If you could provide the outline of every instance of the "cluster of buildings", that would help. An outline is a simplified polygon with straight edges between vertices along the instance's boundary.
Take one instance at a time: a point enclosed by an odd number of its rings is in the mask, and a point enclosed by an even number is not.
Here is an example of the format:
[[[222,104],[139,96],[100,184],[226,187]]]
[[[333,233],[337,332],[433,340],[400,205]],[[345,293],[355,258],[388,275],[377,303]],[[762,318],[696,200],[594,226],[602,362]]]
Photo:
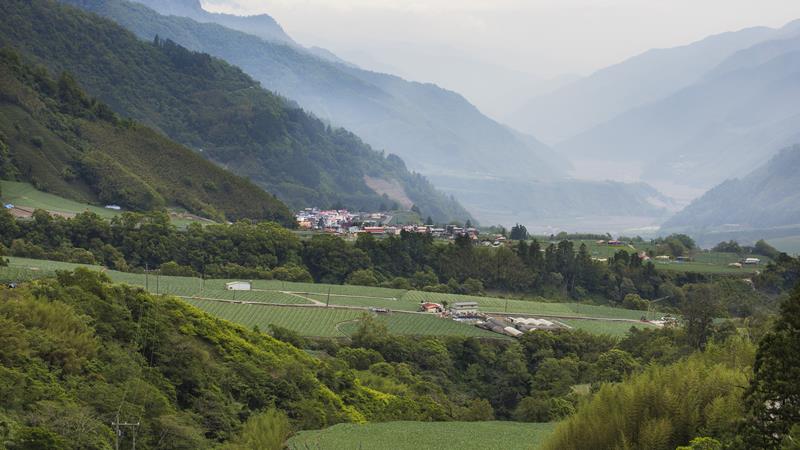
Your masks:
[[[376,212],[351,212],[347,210],[321,210],[317,208],[306,208],[296,213],[296,218],[299,228],[303,230],[316,231],[342,235],[356,235],[362,233],[366,233],[378,236],[398,235],[403,232],[431,234],[434,238],[453,239],[457,236],[464,235],[468,236],[475,242],[479,241],[479,230],[473,227],[467,228],[453,225],[441,226],[416,224],[400,225],[387,225],[394,218],[388,213]],[[493,240],[489,241],[490,245],[497,245],[506,239],[502,236],[498,236]]]
[[[514,337],[518,337],[527,332],[535,330],[554,330],[562,328],[559,324],[545,319],[518,317],[505,317],[501,318],[495,317],[490,317],[485,321],[475,324],[481,328],[498,333]]]
[[[472,301],[466,301],[452,303],[446,307],[442,304],[433,302],[421,302],[419,311],[433,313],[459,321],[471,323],[478,327],[497,333],[513,337],[517,337],[529,331],[536,330],[554,330],[562,328],[562,325],[546,319],[527,317],[505,317],[486,314],[479,311],[479,303]]]
[[[356,220],[358,214],[352,213],[346,210],[321,210],[317,208],[307,208],[300,211],[296,214],[296,220],[300,228],[306,230],[332,231],[335,232],[350,227]]]

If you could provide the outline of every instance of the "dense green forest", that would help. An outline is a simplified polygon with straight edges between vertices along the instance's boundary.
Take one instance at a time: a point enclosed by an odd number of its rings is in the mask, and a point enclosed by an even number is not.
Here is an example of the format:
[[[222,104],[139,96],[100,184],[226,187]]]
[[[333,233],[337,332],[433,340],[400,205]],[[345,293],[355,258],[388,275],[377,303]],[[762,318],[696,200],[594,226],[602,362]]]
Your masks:
[[[63,72],[56,80],[42,67],[31,66],[12,50],[2,49],[0,53],[0,178],[29,181],[41,189],[86,202],[119,205],[129,209],[146,211],[172,206],[179,206],[193,213],[218,220],[246,218],[275,220],[287,225],[293,224],[293,215],[285,205],[253,184],[214,165],[188,149],[168,140],[152,130],[137,123],[119,118],[108,106],[86,95],[70,75]]]
[[[252,181],[294,207],[342,205],[353,209],[374,210],[404,201],[395,193],[377,193],[366,184],[365,177],[398,182],[409,200],[438,221],[465,220],[471,217],[455,200],[436,191],[426,179],[408,171],[400,158],[375,151],[350,132],[331,127],[288,101],[266,90],[236,67],[204,54],[192,52],[167,40],[157,39],[152,43],[143,42],[113,22],[55,1],[43,0],[26,1],[14,0],[0,5],[0,44],[14,47],[55,72],[68,71],[90,93],[110,106],[113,111],[159,130],[176,141],[200,152],[207,158]]]

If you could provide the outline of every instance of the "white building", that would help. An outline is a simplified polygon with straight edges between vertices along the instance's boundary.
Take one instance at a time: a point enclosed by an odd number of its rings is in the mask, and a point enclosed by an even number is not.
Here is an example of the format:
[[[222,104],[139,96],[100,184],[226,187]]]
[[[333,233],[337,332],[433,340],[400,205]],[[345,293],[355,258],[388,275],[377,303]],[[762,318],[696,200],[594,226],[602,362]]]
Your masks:
[[[226,289],[234,291],[251,291],[251,283],[248,281],[234,281],[226,283]]]

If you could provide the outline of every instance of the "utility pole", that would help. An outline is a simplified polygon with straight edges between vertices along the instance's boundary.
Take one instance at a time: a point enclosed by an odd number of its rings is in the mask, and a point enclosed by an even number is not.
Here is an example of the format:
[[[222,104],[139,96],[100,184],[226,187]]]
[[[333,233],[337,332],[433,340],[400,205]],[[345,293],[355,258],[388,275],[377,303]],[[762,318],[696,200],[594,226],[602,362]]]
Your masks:
[[[148,274],[149,272],[148,265],[146,262],[145,269],[145,279],[146,283],[145,290],[149,292],[149,283]]]
[[[650,312],[655,313],[655,308],[654,304],[661,301],[671,298],[673,296],[666,296],[655,300],[650,301],[649,304],[647,316],[648,320],[650,320]],[[654,318],[655,314],[653,314]]]
[[[118,415],[115,420],[110,424],[114,427],[115,433],[115,450],[120,450],[120,438],[123,433],[121,428],[126,427],[132,428],[132,450],[136,450],[136,431],[140,424],[139,422],[134,423],[120,422]]]
[[[330,303],[331,287],[329,284],[327,295],[326,306],[327,307],[328,307]]]

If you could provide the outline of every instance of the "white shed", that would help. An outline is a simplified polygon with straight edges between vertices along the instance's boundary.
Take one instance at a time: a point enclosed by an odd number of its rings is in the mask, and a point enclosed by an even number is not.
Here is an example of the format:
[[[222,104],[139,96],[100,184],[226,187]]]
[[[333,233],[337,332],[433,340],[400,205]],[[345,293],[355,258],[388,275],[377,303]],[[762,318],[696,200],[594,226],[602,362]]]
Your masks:
[[[226,283],[226,289],[236,291],[251,291],[251,283],[248,281],[234,281]]]

